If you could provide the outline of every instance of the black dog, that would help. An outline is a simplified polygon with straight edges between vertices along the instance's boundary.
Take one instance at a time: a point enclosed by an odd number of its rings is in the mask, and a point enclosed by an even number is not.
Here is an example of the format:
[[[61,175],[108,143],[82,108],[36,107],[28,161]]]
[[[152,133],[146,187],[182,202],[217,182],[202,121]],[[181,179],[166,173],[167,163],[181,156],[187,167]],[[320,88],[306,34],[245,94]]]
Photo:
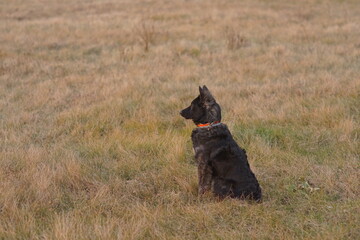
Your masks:
[[[203,86],[203,88],[199,87],[200,95],[192,101],[191,105],[179,113],[186,119],[192,119],[197,126],[192,132],[192,140],[195,153],[195,158],[198,163],[199,187],[199,193],[202,194],[207,191],[212,190],[214,194],[222,198],[228,196],[243,199],[249,199],[257,201],[261,201],[261,189],[255,176],[251,170],[247,160],[247,156],[245,151],[237,145],[225,124],[221,123],[221,111],[220,107],[215,100],[206,86]]]

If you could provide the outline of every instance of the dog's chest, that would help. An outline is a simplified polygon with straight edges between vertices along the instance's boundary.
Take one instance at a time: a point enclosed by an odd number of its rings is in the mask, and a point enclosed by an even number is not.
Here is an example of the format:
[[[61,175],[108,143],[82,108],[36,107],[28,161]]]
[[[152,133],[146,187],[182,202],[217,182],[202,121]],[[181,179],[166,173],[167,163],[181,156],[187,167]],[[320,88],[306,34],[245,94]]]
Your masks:
[[[194,146],[193,148],[194,150],[195,158],[198,162],[201,158],[203,158],[205,150],[205,149],[204,145],[197,145],[199,146]]]
[[[195,155],[195,160],[199,163],[206,160],[207,157],[209,149],[208,143],[211,138],[208,138],[208,136],[205,136],[204,133],[207,135],[207,132],[201,131],[193,131],[192,138],[193,148]]]

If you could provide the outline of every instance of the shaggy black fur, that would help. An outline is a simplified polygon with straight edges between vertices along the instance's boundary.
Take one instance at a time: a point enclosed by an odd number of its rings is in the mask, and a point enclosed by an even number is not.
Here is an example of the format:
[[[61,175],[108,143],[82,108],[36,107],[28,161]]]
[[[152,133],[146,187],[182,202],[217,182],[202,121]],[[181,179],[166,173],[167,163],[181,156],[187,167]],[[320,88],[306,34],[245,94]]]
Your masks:
[[[214,194],[220,197],[234,197],[242,199],[251,199],[257,201],[261,201],[261,189],[255,176],[251,170],[247,160],[246,151],[238,146],[225,124],[219,123],[204,127],[199,127],[193,130],[192,135],[193,146],[195,153],[195,158],[198,163],[199,187],[199,193],[201,194],[207,191],[212,190]],[[200,124],[213,123],[221,120],[221,111],[220,107],[215,100],[205,85],[203,88],[199,87],[200,95],[192,101],[191,105],[180,112],[181,116],[187,119],[192,119],[196,125]]]

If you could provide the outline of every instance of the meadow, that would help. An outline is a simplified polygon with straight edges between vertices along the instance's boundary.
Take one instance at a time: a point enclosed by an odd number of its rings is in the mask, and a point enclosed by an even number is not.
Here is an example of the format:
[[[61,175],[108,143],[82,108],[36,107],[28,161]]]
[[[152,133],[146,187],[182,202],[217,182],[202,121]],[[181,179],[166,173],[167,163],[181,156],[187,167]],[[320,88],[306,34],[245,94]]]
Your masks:
[[[199,0],[193,1],[133,0],[73,0],[55,1],[25,0],[0,1],[0,239],[267,239],[360,239],[360,2],[356,0],[312,0],[296,1],[274,0]],[[179,113],[198,93],[198,85],[208,86],[222,108],[223,118],[239,145],[246,149],[250,163],[263,189],[263,203],[253,204],[233,199],[219,201],[210,194],[200,197],[197,193],[197,172],[190,137],[194,125],[180,117]]]

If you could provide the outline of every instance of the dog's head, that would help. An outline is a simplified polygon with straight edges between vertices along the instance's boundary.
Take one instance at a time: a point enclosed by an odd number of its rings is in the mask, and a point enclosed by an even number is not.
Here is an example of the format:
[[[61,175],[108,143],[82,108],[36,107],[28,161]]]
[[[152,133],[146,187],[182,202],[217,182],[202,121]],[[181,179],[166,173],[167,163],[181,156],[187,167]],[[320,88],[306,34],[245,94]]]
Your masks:
[[[199,96],[194,99],[191,103],[190,106],[184,109],[179,114],[186,119],[191,119],[196,125],[200,124],[211,123],[218,121],[221,121],[221,111],[220,107],[216,102],[214,98],[206,86],[204,84],[203,88],[199,87],[199,92],[200,92]]]

